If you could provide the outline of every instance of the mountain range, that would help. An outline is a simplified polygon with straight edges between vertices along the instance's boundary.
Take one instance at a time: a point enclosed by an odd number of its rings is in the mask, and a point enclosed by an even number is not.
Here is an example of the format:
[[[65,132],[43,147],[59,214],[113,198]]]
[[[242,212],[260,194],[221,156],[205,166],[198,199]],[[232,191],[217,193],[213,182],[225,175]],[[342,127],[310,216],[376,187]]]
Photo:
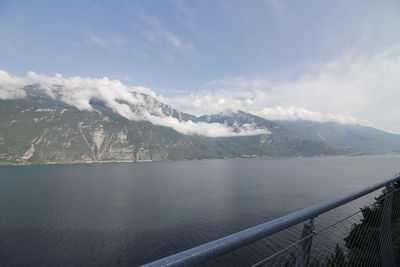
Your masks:
[[[151,161],[222,158],[296,157],[332,155],[344,155],[364,153],[387,153],[400,152],[400,136],[369,127],[358,125],[349,125],[330,122],[323,123],[307,121],[272,121],[241,111],[228,111],[212,115],[196,116],[182,112],[160,102],[150,95],[135,93],[142,101],[136,105],[127,103],[131,112],[137,119],[127,119],[101,101],[91,100],[92,110],[81,110],[65,102],[57,94],[50,96],[41,90],[39,85],[24,86],[26,97],[16,99],[0,100],[0,165],[27,164],[41,164],[128,161]],[[220,126],[231,130],[229,136],[215,136],[187,133],[165,125],[146,120],[146,116],[171,120],[188,125],[201,125],[206,128]],[[248,128],[255,134],[241,134]]]

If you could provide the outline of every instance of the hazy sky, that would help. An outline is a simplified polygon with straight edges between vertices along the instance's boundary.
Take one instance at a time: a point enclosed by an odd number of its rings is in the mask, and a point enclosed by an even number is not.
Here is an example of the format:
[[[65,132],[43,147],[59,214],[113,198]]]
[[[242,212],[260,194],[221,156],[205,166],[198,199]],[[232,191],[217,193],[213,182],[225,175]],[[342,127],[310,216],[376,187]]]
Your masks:
[[[393,132],[400,132],[400,1],[332,1],[318,0],[312,1],[258,0],[250,1],[197,0],[187,1],[119,1],[71,0],[67,1],[13,0],[0,0],[0,69],[15,77],[25,77],[27,72],[32,71],[49,77],[59,73],[65,77],[73,76],[116,79],[130,86],[142,85],[154,91],[158,98],[177,108],[197,114],[219,112],[225,109],[243,109],[271,119],[301,119],[349,121],[362,121]]]

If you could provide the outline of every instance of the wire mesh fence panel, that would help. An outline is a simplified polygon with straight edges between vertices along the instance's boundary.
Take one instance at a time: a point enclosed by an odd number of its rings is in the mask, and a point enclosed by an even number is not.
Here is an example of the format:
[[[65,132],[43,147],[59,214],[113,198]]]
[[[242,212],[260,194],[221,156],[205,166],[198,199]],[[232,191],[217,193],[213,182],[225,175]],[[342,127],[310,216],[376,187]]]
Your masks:
[[[311,267],[358,267],[400,266],[400,184],[396,183],[393,188],[387,188],[379,193],[374,193],[374,198],[369,197],[370,202],[366,205],[356,208],[354,212],[329,223],[326,220],[323,225],[319,223],[311,234],[299,236],[297,241],[282,249],[273,253],[252,265],[252,267],[258,266]],[[310,250],[304,250],[304,243],[312,240]]]

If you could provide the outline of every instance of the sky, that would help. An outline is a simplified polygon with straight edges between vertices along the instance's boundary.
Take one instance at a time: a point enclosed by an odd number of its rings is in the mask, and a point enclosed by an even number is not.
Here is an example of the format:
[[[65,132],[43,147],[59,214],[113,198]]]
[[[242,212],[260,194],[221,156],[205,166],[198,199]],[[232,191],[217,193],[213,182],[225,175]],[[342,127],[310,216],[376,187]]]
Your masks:
[[[73,77],[89,81],[97,81],[105,77],[112,81],[118,81],[128,88],[143,88],[158,99],[178,109],[197,115],[222,112],[227,109],[248,111],[268,119],[305,119],[317,121],[337,121],[343,123],[360,123],[400,134],[400,30],[400,0],[335,1],[319,0],[292,1],[282,0],[225,1],[221,0],[130,1],[126,0],[105,1],[85,0],[56,1],[36,0],[0,0],[0,87],[4,95],[11,95],[5,88],[16,81],[32,81],[33,77],[54,80],[56,74],[72,81]],[[112,86],[105,90],[117,90]]]

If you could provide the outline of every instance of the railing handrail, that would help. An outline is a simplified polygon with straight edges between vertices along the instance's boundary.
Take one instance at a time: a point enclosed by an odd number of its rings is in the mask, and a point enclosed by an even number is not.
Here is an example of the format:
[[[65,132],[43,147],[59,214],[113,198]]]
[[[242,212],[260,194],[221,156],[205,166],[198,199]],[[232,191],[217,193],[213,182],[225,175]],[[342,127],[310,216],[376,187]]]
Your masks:
[[[370,193],[394,182],[400,181],[400,174],[394,178],[389,179],[364,188],[344,196],[320,203],[284,216],[230,235],[210,242],[181,252],[155,261],[144,265],[145,267],[166,266],[192,266],[216,257],[249,244],[307,220],[315,217],[321,214],[336,208]]]

